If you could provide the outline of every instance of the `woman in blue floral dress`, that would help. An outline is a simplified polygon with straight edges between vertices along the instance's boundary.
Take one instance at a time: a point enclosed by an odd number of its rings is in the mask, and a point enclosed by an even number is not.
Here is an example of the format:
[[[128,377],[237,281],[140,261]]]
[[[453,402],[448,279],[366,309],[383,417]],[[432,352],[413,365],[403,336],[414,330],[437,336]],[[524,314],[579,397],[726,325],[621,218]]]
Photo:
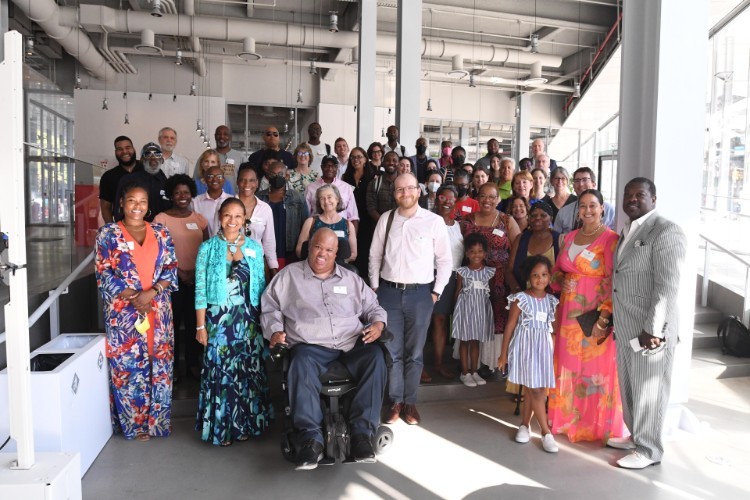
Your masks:
[[[245,223],[245,206],[236,198],[229,198],[223,202],[219,210],[221,229],[218,234],[201,245],[196,264],[196,303],[197,327],[196,340],[206,347],[202,373],[196,427],[201,433],[201,438],[216,445],[228,446],[235,440],[243,441],[252,436],[258,436],[267,428],[273,417],[266,372],[263,360],[267,353],[257,321],[260,296],[265,286],[263,252],[260,244],[241,233]]]
[[[106,224],[97,232],[95,270],[98,287],[104,303],[105,328],[107,335],[106,351],[109,364],[110,384],[110,406],[114,431],[130,439],[147,440],[152,436],[168,436],[172,430],[170,420],[172,392],[173,346],[174,341],[170,293],[177,288],[177,262],[171,238],[165,226],[143,220],[148,208],[148,193],[143,187],[136,185],[124,186],[120,202],[124,217],[121,222]]]

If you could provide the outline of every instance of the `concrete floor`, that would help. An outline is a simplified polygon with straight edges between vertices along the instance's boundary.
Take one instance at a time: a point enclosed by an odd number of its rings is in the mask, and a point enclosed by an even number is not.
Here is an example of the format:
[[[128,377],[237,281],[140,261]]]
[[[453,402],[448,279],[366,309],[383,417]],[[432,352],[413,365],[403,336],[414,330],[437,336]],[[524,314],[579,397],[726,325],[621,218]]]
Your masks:
[[[689,407],[701,423],[695,434],[679,431],[669,438],[664,463],[641,471],[625,471],[612,464],[624,453],[592,443],[572,444],[559,437],[560,451],[556,456],[543,452],[538,438],[523,446],[512,440],[519,418],[512,415],[512,404],[507,397],[488,399],[426,403],[419,406],[423,419],[423,426],[394,425],[395,443],[388,453],[380,456],[377,464],[337,465],[299,473],[279,453],[279,424],[262,438],[222,448],[200,442],[190,418],[175,419],[173,436],[144,443],[112,438],[82,481],[85,499],[288,499],[305,498],[328,499],[412,498],[481,499],[591,499],[748,499],[750,489],[750,378],[692,380]]]

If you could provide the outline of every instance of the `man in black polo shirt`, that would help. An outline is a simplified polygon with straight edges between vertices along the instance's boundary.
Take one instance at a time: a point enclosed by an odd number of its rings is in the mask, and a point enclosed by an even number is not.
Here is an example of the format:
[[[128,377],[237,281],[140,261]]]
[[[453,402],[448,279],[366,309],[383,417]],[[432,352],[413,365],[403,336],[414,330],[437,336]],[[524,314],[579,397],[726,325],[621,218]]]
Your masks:
[[[120,181],[124,176],[136,171],[143,170],[143,166],[137,161],[135,151],[131,139],[126,136],[119,136],[114,140],[115,151],[115,155],[118,161],[118,165],[104,173],[100,180],[99,193],[101,213],[105,223],[114,222],[114,212],[113,208],[116,201],[116,192]]]
[[[142,147],[140,164],[144,166],[139,170],[135,170],[130,174],[125,175],[120,180],[116,192],[113,208],[114,220],[118,222],[124,217],[119,201],[123,194],[123,189],[129,184],[137,184],[143,187],[148,192],[148,212],[143,218],[151,223],[156,215],[172,207],[171,199],[165,192],[167,177],[161,169],[163,162],[163,156],[161,148],[158,144],[151,142]]]

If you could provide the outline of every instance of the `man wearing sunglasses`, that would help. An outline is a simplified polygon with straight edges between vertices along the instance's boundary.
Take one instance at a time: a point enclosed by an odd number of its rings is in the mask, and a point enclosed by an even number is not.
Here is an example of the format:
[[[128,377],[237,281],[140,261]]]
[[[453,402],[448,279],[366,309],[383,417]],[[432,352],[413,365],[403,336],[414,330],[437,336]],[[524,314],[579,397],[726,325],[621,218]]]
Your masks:
[[[249,157],[248,162],[255,170],[260,180],[264,174],[262,167],[265,160],[272,157],[279,160],[290,169],[296,168],[296,161],[291,153],[281,148],[280,134],[276,127],[271,125],[266,127],[263,133],[262,137],[264,144],[264,148],[254,152]]]

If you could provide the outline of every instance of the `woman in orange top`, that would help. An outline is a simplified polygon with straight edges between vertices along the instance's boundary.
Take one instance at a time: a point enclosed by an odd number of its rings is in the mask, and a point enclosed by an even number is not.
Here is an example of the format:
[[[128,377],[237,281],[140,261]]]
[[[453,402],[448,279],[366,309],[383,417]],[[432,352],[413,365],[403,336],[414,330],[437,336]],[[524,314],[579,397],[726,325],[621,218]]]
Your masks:
[[[122,222],[106,224],[97,232],[95,270],[99,290],[103,299],[110,378],[112,421],[116,432],[122,432],[127,439],[147,440],[152,436],[167,436],[171,431],[170,415],[171,404],[173,352],[173,332],[170,293],[177,288],[177,262],[169,233],[164,226],[143,220],[148,211],[148,194],[144,187],[132,184],[124,187],[120,203],[124,216]]]

